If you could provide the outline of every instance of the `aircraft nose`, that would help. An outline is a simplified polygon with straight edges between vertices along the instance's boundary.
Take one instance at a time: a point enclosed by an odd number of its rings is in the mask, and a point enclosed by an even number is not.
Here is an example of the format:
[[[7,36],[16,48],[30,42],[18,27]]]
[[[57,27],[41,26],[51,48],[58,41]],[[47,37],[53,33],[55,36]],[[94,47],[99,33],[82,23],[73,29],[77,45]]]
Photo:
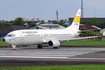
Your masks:
[[[2,40],[5,42],[5,39]]]

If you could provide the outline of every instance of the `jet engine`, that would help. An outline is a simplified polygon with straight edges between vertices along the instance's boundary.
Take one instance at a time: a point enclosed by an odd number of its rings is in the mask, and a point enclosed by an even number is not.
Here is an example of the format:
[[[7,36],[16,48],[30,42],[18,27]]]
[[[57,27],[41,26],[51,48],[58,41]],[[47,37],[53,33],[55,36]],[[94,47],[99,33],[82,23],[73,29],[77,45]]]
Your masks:
[[[51,47],[59,47],[60,46],[60,42],[57,40],[51,40],[48,42],[48,46]]]

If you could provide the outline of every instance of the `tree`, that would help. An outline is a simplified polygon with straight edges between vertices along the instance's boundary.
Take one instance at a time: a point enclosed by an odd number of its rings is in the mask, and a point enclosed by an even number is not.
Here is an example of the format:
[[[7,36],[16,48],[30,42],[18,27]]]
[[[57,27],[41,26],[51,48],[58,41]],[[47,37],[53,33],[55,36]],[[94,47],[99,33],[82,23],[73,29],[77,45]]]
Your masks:
[[[64,20],[60,20],[59,25],[66,27],[68,26],[66,24],[65,26],[65,21]]]
[[[83,33],[80,34],[83,36],[93,36],[94,34],[94,32],[92,31],[87,31]]]
[[[96,18],[92,18],[91,20],[87,21],[79,22],[82,24],[89,24],[94,25],[101,28],[104,28],[103,24],[104,25],[105,25],[105,21],[103,22],[98,21],[98,19]]]
[[[43,21],[41,21],[40,24],[45,24],[45,22]]]
[[[6,27],[10,26],[10,24],[4,22],[0,22],[0,28],[2,29]]]
[[[65,25],[65,21],[63,20],[59,20],[61,21],[54,21],[53,24],[58,24],[62,26],[67,27],[67,25]]]
[[[36,26],[36,23],[33,23],[29,24],[29,27],[32,27]]]
[[[16,18],[14,23],[12,24],[17,25],[24,25],[24,23],[25,23],[21,17],[17,17],[19,18]]]
[[[15,22],[16,21],[12,20],[7,23],[9,23],[14,24]]]
[[[53,24],[59,24],[59,22],[58,21],[54,21]]]
[[[100,23],[100,26],[101,28],[105,28],[105,21],[104,21]]]

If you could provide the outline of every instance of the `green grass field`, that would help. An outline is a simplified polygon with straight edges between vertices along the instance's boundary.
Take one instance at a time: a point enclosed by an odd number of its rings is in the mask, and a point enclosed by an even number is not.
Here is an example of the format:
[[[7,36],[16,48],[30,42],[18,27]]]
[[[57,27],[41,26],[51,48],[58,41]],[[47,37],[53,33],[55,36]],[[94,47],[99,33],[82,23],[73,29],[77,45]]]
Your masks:
[[[0,70],[105,70],[105,65],[68,65],[66,66],[31,66],[17,67],[0,67]]]
[[[0,41],[0,46],[10,46],[1,40]]]
[[[105,46],[105,41],[69,41],[61,44],[62,45],[96,45],[99,46],[97,45],[104,46]],[[0,41],[0,46],[10,46],[1,40]]]

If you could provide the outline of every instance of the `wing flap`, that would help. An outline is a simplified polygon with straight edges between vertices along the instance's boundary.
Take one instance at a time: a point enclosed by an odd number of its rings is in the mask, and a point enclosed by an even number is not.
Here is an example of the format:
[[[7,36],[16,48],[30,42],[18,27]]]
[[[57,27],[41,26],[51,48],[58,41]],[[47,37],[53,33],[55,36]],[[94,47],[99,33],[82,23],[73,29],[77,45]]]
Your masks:
[[[102,36],[91,36],[89,37],[82,37],[76,38],[64,39],[58,41],[63,42],[64,42],[76,40],[80,40],[93,38],[98,38]]]

